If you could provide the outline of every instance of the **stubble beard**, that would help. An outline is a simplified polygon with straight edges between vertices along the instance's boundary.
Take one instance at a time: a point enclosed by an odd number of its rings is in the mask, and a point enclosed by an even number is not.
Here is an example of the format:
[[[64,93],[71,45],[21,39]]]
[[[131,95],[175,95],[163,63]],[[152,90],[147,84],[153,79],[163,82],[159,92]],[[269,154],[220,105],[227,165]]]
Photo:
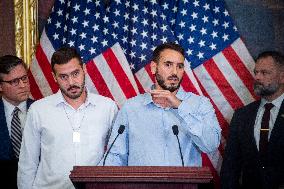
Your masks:
[[[265,86],[262,84],[258,82],[255,82],[253,87],[255,94],[256,94],[261,97],[263,97],[270,96],[274,94],[279,90],[280,86],[278,83],[273,83],[266,86]]]
[[[155,74],[156,80],[158,84],[162,89],[167,90],[171,92],[173,92],[179,89],[180,87],[180,85],[182,81],[182,79],[179,79],[176,75],[172,75],[168,77],[168,79],[172,77],[173,78],[177,78],[179,81],[177,85],[173,84],[172,84],[169,86],[168,87],[165,83],[165,79],[158,73],[158,70]]]

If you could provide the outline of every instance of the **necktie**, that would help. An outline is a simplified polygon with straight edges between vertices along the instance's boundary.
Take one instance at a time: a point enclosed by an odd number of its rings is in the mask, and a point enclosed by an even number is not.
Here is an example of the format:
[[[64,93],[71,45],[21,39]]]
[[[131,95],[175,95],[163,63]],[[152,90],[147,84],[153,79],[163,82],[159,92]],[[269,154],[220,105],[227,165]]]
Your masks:
[[[13,147],[14,152],[17,159],[19,157],[21,144],[22,136],[21,125],[18,113],[19,113],[20,109],[17,107],[16,106],[13,112],[13,115],[11,123],[11,139]]]
[[[260,154],[262,163],[264,164],[267,151],[268,143],[269,126],[270,114],[270,110],[275,106],[271,103],[268,103],[264,105],[265,109],[262,119],[261,124],[260,134],[259,149]]]

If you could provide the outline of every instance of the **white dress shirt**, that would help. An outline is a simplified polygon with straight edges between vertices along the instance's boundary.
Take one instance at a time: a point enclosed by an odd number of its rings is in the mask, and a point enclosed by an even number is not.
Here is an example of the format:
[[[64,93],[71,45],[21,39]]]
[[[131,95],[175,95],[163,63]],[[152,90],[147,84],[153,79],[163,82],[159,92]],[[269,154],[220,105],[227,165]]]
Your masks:
[[[257,147],[259,149],[260,131],[261,127],[261,123],[262,119],[265,109],[264,105],[267,103],[271,103],[275,106],[270,110],[269,130],[269,136],[268,136],[270,139],[270,135],[272,130],[281,106],[282,102],[284,99],[284,94],[283,94],[271,102],[269,102],[266,100],[262,98],[261,101],[257,114],[255,122],[254,131],[254,135]]]
[[[4,106],[5,115],[8,129],[9,133],[10,137],[11,135],[11,123],[13,115],[13,112],[16,106],[15,106],[7,101],[6,99],[2,97],[2,99]],[[22,102],[17,106],[20,110],[18,114],[20,119],[22,129],[22,131],[25,124],[27,109],[27,102],[25,101],[23,102]]]
[[[86,102],[80,106],[77,110],[73,109],[64,99],[60,90],[55,94],[47,97],[33,103],[28,112],[19,161],[18,176],[18,189],[69,189],[74,188],[69,178],[70,172],[75,165],[97,165],[100,161],[104,153],[104,149],[113,120],[117,112],[117,106],[111,99],[98,95],[93,94],[88,92]],[[74,140],[74,132],[77,133]]]

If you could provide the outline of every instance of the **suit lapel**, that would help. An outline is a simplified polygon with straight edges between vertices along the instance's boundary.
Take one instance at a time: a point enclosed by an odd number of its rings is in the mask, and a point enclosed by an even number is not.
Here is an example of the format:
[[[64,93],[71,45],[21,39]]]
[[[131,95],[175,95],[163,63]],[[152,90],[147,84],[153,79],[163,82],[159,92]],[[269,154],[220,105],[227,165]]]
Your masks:
[[[0,97],[0,137],[1,141],[0,146],[0,159],[12,159],[13,157],[12,143],[11,142],[7,125],[5,113],[3,100]],[[35,100],[29,99],[27,101],[27,107],[29,107],[34,101]]]
[[[28,110],[30,106],[34,101],[35,100],[33,100],[29,98],[28,100],[27,98],[27,110]]]
[[[256,101],[251,107],[250,111],[248,112],[251,112],[247,115],[248,117],[248,127],[249,131],[247,132],[249,133],[250,145],[251,143],[256,154],[258,154],[258,151],[254,135],[254,132],[255,122],[258,110],[260,105],[260,101]]]
[[[1,132],[5,135],[9,135],[8,132],[7,124],[6,119],[4,107],[4,104],[1,98],[0,100],[0,132]]]
[[[2,125],[6,125],[6,120],[5,116],[4,105],[2,99],[0,99],[0,119],[1,123],[0,121],[2,127]]]
[[[12,148],[8,129],[6,119],[5,113],[4,106],[2,99],[0,99],[0,136],[1,140],[0,147],[0,159],[7,159],[5,160],[12,158]]]

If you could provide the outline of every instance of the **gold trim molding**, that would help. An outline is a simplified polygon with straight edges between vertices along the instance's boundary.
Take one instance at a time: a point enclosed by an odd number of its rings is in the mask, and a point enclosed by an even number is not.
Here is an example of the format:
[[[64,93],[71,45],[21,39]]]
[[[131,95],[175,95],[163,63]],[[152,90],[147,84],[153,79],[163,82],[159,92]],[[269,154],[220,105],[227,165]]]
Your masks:
[[[30,65],[32,61],[35,51],[36,45],[38,41],[38,25],[37,21],[38,11],[38,4],[37,0],[14,0],[15,22],[15,37],[16,55],[24,60],[27,65]]]

